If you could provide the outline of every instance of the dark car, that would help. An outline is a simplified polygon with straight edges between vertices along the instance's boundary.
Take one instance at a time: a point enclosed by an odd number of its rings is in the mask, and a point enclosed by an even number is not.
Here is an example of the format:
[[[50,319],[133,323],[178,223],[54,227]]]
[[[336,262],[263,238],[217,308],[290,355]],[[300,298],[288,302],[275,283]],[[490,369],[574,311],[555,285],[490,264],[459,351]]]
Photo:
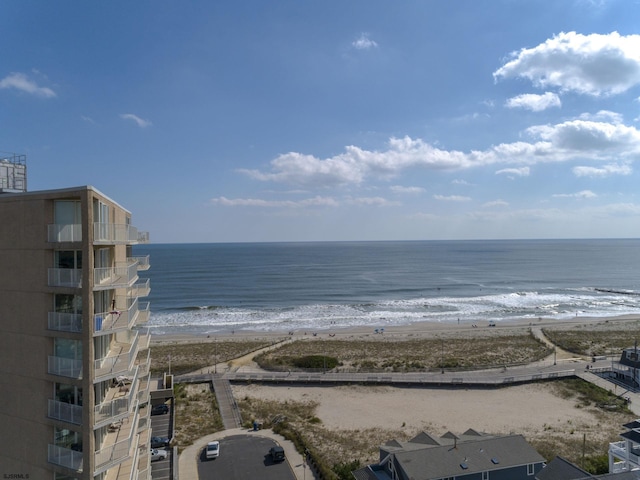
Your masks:
[[[168,438],[164,437],[152,437],[151,440],[151,447],[154,448],[160,448],[165,447],[169,445],[170,441]]]
[[[279,446],[275,446],[270,449],[269,454],[273,462],[277,462],[284,461],[285,459],[285,455],[283,447]]]
[[[167,414],[169,411],[169,407],[165,404],[160,404],[152,406],[151,415],[156,415]]]

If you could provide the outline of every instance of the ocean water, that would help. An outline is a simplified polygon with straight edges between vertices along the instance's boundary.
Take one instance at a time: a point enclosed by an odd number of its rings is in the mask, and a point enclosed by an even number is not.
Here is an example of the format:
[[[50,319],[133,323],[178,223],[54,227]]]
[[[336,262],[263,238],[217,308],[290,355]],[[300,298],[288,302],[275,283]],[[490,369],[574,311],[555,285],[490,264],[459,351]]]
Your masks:
[[[605,317],[640,313],[640,240],[545,240],[279,243],[199,244],[153,244],[135,246],[135,255],[150,255],[151,268],[139,276],[151,278],[151,317],[148,324],[153,334],[191,333],[212,335],[234,331],[282,332],[362,326],[381,328],[418,322],[470,323],[499,322],[510,319],[565,318],[577,316]]]

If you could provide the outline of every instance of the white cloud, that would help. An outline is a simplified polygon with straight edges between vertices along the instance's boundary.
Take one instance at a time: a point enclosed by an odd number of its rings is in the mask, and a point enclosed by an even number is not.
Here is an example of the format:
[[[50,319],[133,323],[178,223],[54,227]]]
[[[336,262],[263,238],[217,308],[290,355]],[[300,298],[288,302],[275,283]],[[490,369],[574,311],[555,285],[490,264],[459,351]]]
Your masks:
[[[95,124],[95,122],[91,117],[87,116],[81,116],[81,119],[85,122],[92,124]]]
[[[530,167],[521,167],[519,168],[507,168],[496,171],[495,174],[505,174],[512,178],[517,176],[521,177],[530,176]]]
[[[451,183],[455,185],[461,185],[466,186],[471,185],[470,183],[465,180],[461,179],[453,179]]]
[[[512,59],[494,72],[494,79],[522,77],[528,79],[536,86],[542,88],[556,87],[562,92],[570,91],[595,96],[617,94],[621,93],[640,83],[640,35],[622,36],[616,32],[605,34],[595,34],[585,35],[574,32],[563,32],[533,48],[525,48],[511,54]]]
[[[557,198],[578,198],[583,199],[594,198],[598,196],[590,190],[584,190],[579,192],[568,194],[556,194],[552,195],[552,197]]]
[[[211,200],[211,204],[232,207],[249,207],[280,208],[284,207],[289,208],[296,208],[314,206],[327,206],[334,207],[339,205],[339,202],[330,197],[320,197],[318,196],[311,198],[298,201],[284,200],[268,200],[248,198],[229,199],[223,196]]]
[[[633,171],[629,165],[609,164],[601,167],[579,166],[574,167],[572,170],[575,176],[580,177],[605,177],[615,175],[630,175]]]
[[[407,187],[396,185],[390,187],[391,191],[398,194],[420,194],[426,191],[425,190],[425,189],[421,187]]]
[[[324,187],[363,183],[370,177],[389,179],[409,169],[418,168],[429,170],[463,170],[491,165],[515,165],[517,170],[501,172],[524,175],[527,171],[519,168],[540,163],[563,162],[589,158],[594,161],[621,162],[635,160],[640,154],[640,131],[634,127],[619,124],[576,119],[553,125],[540,125],[531,127],[524,132],[533,138],[533,142],[520,141],[495,145],[485,150],[474,150],[467,152],[440,149],[421,140],[408,137],[390,139],[386,150],[380,151],[365,150],[356,146],[347,146],[343,153],[324,159],[295,152],[280,155],[270,162],[270,171],[240,169],[239,172],[257,180],[278,182],[307,187]]]
[[[352,42],[353,47],[359,50],[366,50],[378,47],[378,44],[374,40],[370,39],[368,33],[362,33],[359,38]]]
[[[623,116],[619,113],[606,110],[601,110],[594,114],[588,113],[584,113],[579,116],[579,119],[597,122],[606,122],[616,124],[623,124]]]
[[[0,89],[8,89],[13,88],[32,95],[45,98],[51,98],[57,96],[55,92],[49,88],[38,86],[36,82],[28,78],[25,74],[17,72],[13,72],[1,80],[0,81]]]
[[[471,201],[470,197],[455,195],[446,196],[440,195],[433,195],[433,198],[439,201],[463,202]]]
[[[507,108],[524,108],[536,112],[545,110],[552,107],[561,107],[561,102],[559,97],[556,93],[546,92],[542,95],[532,94],[524,94],[508,99],[505,104]]]
[[[499,199],[497,200],[496,200],[484,203],[482,206],[487,208],[500,207],[504,207],[509,206],[509,203],[503,200]]]
[[[129,113],[125,114],[120,114],[120,118],[127,120],[131,120],[135,122],[140,128],[145,128],[151,126],[152,124],[150,121],[143,119],[136,115],[134,114]]]
[[[394,201],[390,201],[381,197],[357,197],[355,198],[348,198],[347,203],[355,205],[374,206],[398,206],[402,204]]]

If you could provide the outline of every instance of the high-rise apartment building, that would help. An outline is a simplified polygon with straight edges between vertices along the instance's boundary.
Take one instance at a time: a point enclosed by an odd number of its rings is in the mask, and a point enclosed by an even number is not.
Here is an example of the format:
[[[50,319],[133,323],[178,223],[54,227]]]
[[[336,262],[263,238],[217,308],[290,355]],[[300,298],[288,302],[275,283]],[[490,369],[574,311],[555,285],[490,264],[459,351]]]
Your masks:
[[[3,395],[0,405],[0,478],[130,480],[150,479],[149,439],[150,435],[149,352],[149,334],[139,327],[149,317],[149,304],[138,301],[149,294],[149,283],[138,278],[138,272],[149,267],[148,257],[133,257],[132,246],[148,240],[148,236],[132,226],[130,212],[91,186],[35,192],[26,192],[26,164],[20,156],[0,159],[0,326],[0,385]]]

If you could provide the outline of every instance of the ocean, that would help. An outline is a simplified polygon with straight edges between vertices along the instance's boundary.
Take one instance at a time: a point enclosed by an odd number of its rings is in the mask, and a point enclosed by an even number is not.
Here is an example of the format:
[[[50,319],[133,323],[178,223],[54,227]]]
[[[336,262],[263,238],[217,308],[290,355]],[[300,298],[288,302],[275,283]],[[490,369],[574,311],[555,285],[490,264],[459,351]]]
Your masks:
[[[640,313],[640,239],[608,240],[405,241],[369,242],[191,244],[151,244],[134,246],[134,255],[150,255],[151,270],[140,272],[140,278],[151,278],[151,316],[147,325],[152,334],[185,334],[212,335],[235,331],[280,332],[335,329],[367,325],[374,329],[420,322],[483,324],[514,319],[535,319],[542,317],[560,320],[575,316],[606,317]]]

